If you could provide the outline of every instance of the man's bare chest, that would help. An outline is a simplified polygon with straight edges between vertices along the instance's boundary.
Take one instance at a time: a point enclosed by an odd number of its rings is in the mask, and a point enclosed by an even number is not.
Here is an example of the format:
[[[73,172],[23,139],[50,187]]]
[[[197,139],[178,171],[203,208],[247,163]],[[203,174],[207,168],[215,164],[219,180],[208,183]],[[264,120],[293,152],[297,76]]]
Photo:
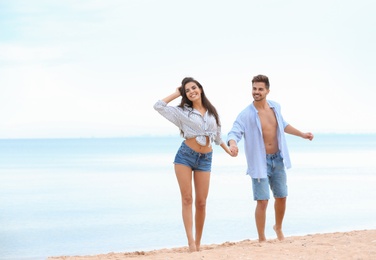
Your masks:
[[[260,110],[258,113],[259,118],[261,123],[262,128],[276,127],[277,125],[277,120],[274,112],[272,109],[268,109],[266,110]]]

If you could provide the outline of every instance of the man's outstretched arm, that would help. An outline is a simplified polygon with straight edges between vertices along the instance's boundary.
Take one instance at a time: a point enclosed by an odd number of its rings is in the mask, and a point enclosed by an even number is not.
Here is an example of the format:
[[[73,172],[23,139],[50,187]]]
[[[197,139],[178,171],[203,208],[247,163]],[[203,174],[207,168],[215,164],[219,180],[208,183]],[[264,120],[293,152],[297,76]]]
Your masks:
[[[284,130],[285,132],[286,133],[297,136],[301,137],[305,139],[307,139],[311,141],[314,137],[314,135],[310,132],[302,133],[304,132],[302,132],[290,125],[287,125]]]

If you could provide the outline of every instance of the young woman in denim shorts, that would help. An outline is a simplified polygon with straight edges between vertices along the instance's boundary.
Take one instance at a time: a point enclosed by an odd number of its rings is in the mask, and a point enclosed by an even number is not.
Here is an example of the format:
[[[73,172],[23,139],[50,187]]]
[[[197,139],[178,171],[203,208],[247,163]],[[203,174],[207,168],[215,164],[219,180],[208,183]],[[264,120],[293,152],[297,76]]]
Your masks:
[[[221,129],[219,117],[215,108],[206,97],[202,85],[197,81],[190,77],[183,79],[180,87],[176,88],[175,92],[161,100],[156,102],[154,109],[180,129],[182,137],[185,138],[175,156],[174,165],[175,172],[181,192],[182,208],[182,215],[188,242],[190,252],[200,251],[200,243],[202,235],[206,212],[206,200],[208,195],[212,158],[212,142],[221,146],[229,155],[233,155],[221,138]],[[193,215],[192,206],[193,200],[192,191],[194,187],[195,193],[195,236],[193,236]],[[168,103],[180,97],[181,95],[181,103],[177,106],[167,106]],[[192,179],[194,184],[192,188]]]

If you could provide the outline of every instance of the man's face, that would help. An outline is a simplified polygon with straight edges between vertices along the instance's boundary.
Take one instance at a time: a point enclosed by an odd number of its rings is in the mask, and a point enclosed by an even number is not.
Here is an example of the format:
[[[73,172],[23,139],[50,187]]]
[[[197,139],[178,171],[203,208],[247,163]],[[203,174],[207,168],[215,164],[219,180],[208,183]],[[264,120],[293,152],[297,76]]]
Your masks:
[[[263,82],[256,82],[252,84],[252,95],[255,101],[259,101],[264,100],[269,92],[269,91],[266,87],[265,83]]]

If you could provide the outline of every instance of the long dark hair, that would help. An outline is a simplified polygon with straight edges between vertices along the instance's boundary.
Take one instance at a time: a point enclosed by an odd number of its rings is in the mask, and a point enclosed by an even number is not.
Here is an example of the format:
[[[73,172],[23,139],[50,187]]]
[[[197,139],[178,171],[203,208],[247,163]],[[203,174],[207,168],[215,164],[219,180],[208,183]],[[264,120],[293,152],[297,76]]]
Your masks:
[[[185,87],[186,84],[190,82],[194,82],[201,90],[201,97],[202,105],[207,109],[209,114],[214,116],[216,120],[217,126],[221,126],[218,114],[216,109],[207,98],[204,92],[204,90],[202,86],[198,81],[191,77],[185,77],[182,81],[180,89],[180,91],[182,98],[179,107],[184,108],[185,105],[193,109],[193,105],[192,101],[189,100],[186,94]]]

